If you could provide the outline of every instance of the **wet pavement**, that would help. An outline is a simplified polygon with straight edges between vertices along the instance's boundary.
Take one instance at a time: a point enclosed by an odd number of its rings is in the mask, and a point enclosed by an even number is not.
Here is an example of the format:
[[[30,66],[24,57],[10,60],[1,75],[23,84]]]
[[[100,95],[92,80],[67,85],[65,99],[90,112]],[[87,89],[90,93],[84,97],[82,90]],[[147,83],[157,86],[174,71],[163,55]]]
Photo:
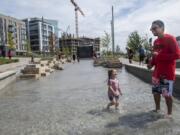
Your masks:
[[[104,110],[108,102],[107,93],[107,69],[99,67],[94,68],[91,60],[84,60],[79,63],[65,65],[65,70],[61,71],[57,71],[45,78],[41,78],[40,80],[17,80],[17,82],[12,84],[2,91],[6,91],[0,95],[0,135],[180,135],[180,101],[175,100],[173,108],[174,112],[174,118],[171,120],[164,119],[162,114],[166,111],[164,100],[162,98],[162,113],[158,114],[155,114],[151,112],[154,106],[150,86],[128,73],[123,69],[118,71],[118,76],[123,94],[123,95],[120,99],[120,110],[116,111],[113,107],[110,111]]]

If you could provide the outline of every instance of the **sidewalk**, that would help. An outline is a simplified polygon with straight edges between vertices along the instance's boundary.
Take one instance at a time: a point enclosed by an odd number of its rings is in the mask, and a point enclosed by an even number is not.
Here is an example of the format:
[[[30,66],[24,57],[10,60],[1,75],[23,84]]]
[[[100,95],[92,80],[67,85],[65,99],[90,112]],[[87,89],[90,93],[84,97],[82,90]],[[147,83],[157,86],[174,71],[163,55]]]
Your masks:
[[[0,73],[8,71],[13,70],[17,71],[25,66],[25,65],[29,63],[30,59],[31,58],[18,58],[19,60],[19,62],[15,63],[8,64],[0,65]]]

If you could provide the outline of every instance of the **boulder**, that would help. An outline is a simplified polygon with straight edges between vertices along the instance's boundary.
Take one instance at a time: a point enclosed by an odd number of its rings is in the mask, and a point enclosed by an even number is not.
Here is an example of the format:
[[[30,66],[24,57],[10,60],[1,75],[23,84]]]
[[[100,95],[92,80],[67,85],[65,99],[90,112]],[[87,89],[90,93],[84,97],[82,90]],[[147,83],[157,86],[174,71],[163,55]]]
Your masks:
[[[40,75],[38,74],[24,74],[19,76],[21,77],[19,78],[24,79],[39,79],[40,77]]]
[[[63,70],[64,69],[61,63],[58,63],[54,65],[54,68],[57,70]]]
[[[105,67],[110,68],[122,68],[123,64],[118,60],[109,60],[111,61],[107,61]]]

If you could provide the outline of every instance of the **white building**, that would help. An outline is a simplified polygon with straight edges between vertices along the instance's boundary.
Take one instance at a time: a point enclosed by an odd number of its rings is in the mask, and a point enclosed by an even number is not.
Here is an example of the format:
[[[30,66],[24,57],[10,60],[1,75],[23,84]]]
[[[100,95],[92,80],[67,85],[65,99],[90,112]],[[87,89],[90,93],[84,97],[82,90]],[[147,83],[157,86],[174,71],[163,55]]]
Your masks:
[[[39,18],[30,18],[22,20],[26,23],[26,27],[28,39],[30,43],[32,51],[37,52],[49,52],[49,45],[50,39],[49,37],[53,34],[55,34],[55,30],[54,26],[43,19]]]
[[[26,46],[25,48],[26,40],[26,27],[24,22],[15,18],[8,16],[0,14],[0,48],[2,53],[2,49],[5,52],[7,52],[9,48],[7,47],[9,46],[8,39],[8,33],[12,33],[13,40],[14,42],[14,46],[17,53],[26,52]]]

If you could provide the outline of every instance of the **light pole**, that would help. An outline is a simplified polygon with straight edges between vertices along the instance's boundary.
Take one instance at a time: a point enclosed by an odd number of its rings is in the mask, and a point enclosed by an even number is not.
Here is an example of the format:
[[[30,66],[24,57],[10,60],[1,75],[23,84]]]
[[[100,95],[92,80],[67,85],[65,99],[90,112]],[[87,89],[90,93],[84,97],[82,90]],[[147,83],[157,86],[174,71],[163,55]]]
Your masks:
[[[112,38],[112,50],[114,56],[115,49],[114,46],[115,48],[115,44],[114,33],[114,7],[112,5],[112,19],[111,24]]]

